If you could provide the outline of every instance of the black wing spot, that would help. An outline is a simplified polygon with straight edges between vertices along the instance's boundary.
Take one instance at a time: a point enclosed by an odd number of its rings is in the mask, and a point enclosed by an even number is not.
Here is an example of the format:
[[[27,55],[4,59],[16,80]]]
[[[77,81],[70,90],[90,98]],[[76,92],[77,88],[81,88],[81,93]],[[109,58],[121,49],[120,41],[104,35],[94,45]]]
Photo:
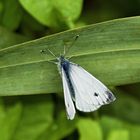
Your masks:
[[[94,96],[98,97],[99,94],[95,92],[94,95]]]
[[[107,91],[106,92],[107,94],[109,99],[111,100],[113,97],[111,92]]]
[[[110,101],[108,97],[106,100],[107,103],[110,103]]]

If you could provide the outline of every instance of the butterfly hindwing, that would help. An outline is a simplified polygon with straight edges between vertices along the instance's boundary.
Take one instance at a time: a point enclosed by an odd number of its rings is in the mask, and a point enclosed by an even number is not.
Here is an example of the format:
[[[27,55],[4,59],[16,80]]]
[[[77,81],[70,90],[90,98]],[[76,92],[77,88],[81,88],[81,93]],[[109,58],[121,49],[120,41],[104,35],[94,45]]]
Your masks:
[[[68,83],[64,69],[62,67],[62,73],[61,71],[62,75],[62,79],[64,92],[64,99],[66,108],[67,114],[68,119],[72,120],[74,117],[76,112],[75,109],[71,96],[70,90],[68,84]]]

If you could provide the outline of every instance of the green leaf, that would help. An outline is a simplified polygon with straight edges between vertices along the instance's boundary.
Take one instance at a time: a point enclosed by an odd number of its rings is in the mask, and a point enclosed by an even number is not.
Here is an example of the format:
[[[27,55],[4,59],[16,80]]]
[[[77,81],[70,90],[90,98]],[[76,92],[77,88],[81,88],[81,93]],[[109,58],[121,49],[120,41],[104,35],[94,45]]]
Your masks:
[[[113,130],[119,130],[124,128],[124,123],[121,121],[117,119],[109,117],[103,116],[100,121],[100,123],[102,127],[102,129],[104,133],[105,139],[107,137],[109,133]]]
[[[115,131],[111,131],[109,136],[107,140],[131,140],[129,139],[130,135],[129,137],[129,131],[125,130],[113,130]]]
[[[29,40],[28,38],[17,34],[15,34],[11,32],[10,32],[7,30],[1,27],[0,28],[0,51],[2,51],[2,49],[6,48],[12,45],[18,44],[26,41]]]
[[[63,53],[63,49],[64,43],[71,44],[77,34],[80,35],[78,39],[70,50],[66,56],[71,57],[71,61],[80,65],[104,83],[108,85],[115,86],[127,84],[132,83],[140,82],[140,78],[139,74],[140,68],[140,31],[139,33],[140,25],[140,17],[132,17],[134,18],[129,18],[111,21],[93,25],[69,31],[64,32],[39,39],[22,44],[10,47],[0,50],[0,96],[13,95],[33,94],[48,93],[57,93],[62,91],[62,86],[59,74],[56,65],[50,63],[46,60],[55,60],[46,50],[46,54],[41,53],[41,50],[47,49],[49,48],[52,52],[58,56]]]
[[[16,0],[6,0],[5,2],[4,0],[3,7],[3,11],[2,16],[0,21],[3,26],[11,30],[13,30],[17,29],[18,25],[19,26],[22,16],[22,10],[20,5],[18,1]]]
[[[8,107],[9,108],[3,108],[7,111],[3,112],[1,112],[0,121],[0,126],[2,126],[2,128],[0,132],[0,139],[4,140],[8,140],[12,138],[12,134],[13,135],[16,128],[19,122],[21,114],[22,107],[20,103],[18,103],[18,102],[14,104]]]
[[[23,140],[27,139],[32,140],[37,140],[43,132],[44,134],[48,128],[53,121],[53,114],[54,108],[53,103],[49,95],[46,96],[44,95],[40,96],[31,96],[25,97],[15,98],[17,99],[10,97],[6,97],[3,101],[1,97],[0,100],[0,126],[2,126],[2,128],[0,132],[0,139],[5,140],[12,140],[10,139],[17,140]]]
[[[3,10],[3,4],[1,0],[0,3],[0,17],[1,15],[1,14]]]
[[[82,5],[82,1],[84,0],[76,0],[78,1],[72,0],[52,0],[54,1],[46,0],[40,0],[42,1],[34,0],[20,0],[21,5],[35,18],[41,23],[50,27],[56,27],[54,28],[61,27],[61,29],[64,25],[61,24],[63,23],[70,27],[72,26],[74,20],[78,18],[81,12]]]
[[[75,119],[72,121],[68,120],[66,117],[66,113],[65,111],[61,111],[60,113],[59,111],[59,115],[48,128],[49,129],[45,129],[47,130],[43,132],[45,133],[42,133],[38,139],[39,140],[45,140],[49,138],[49,140],[59,140],[69,135],[74,131],[76,127],[77,119]]]
[[[78,122],[78,129],[80,137],[80,140],[87,140],[85,139],[91,140],[95,139],[96,140],[101,140],[103,139],[101,127],[100,127],[99,123],[90,119],[80,119]]]
[[[24,139],[33,140],[37,140],[40,136],[49,126],[52,123],[53,119],[53,104],[51,98],[48,97],[50,96],[45,96],[46,95],[42,96],[35,96],[23,97],[22,101],[23,105],[23,110],[21,118],[14,135],[13,134],[13,139],[16,140],[26,140]]]
[[[121,140],[131,138],[131,140],[134,140],[139,139],[140,135],[140,125],[137,125],[132,123],[132,124],[125,121],[124,121],[117,119],[109,117],[104,116],[104,117],[101,118],[100,123],[102,127],[103,133],[104,131],[105,138],[109,139],[108,140],[112,139],[110,140],[123,139]]]
[[[129,127],[130,132],[131,131],[130,135],[131,133],[131,138],[132,140],[136,140],[140,138],[140,125],[135,126],[135,124],[133,127],[133,125]]]
[[[41,24],[35,19],[30,15],[24,11],[24,17],[22,18],[22,22],[20,28],[21,32],[25,34],[23,35],[29,36],[31,38],[38,38],[36,37],[46,35],[46,27]]]
[[[113,105],[112,103],[111,109],[113,114],[117,117],[130,122],[135,123],[139,123],[140,125],[140,111],[139,113],[140,108],[140,104],[139,100],[134,97],[131,94],[131,96],[122,91],[118,89],[114,90],[115,92],[116,94],[117,92],[117,99]]]

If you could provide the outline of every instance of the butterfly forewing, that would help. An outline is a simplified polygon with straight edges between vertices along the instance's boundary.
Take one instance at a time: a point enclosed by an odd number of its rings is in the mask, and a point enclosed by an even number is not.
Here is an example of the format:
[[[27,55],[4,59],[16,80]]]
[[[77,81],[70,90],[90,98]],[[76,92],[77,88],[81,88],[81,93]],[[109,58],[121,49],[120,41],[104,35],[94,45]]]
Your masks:
[[[85,70],[81,67],[75,64],[71,63],[70,64],[70,73],[69,71],[71,81],[75,92],[75,96],[76,108],[81,111],[88,112],[96,110],[102,105],[107,104],[115,100],[115,98],[114,96],[109,89],[98,80]]]
[[[62,70],[61,74],[62,72],[62,78],[64,93],[64,97],[65,103],[67,114],[68,119],[72,120],[74,117],[76,112],[75,109],[71,96],[70,90],[68,84],[68,83],[65,72],[63,68],[61,68]]]

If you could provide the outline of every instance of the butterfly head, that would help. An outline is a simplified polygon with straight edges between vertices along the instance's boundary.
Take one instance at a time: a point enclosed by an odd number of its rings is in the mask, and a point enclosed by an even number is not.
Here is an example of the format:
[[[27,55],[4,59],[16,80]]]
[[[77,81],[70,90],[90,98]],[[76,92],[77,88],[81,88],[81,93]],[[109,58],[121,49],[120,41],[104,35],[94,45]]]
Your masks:
[[[60,55],[59,60],[63,61],[65,59],[64,55]]]
[[[69,65],[69,61],[62,55],[60,55],[59,60],[59,65],[62,67],[68,67]]]

